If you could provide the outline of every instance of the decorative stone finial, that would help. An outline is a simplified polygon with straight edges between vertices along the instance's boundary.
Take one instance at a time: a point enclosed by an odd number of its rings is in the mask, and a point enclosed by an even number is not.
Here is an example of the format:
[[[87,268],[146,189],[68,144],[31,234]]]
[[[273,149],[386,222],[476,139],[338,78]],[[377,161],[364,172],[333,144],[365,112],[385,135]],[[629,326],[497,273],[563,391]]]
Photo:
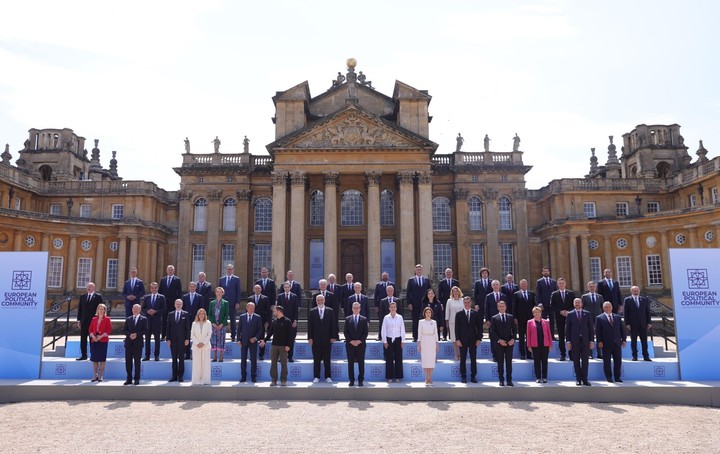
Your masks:
[[[250,142],[246,135],[244,136],[243,145],[243,152],[247,154],[249,153],[249,144]]]
[[[608,160],[605,166],[610,165],[619,165],[619,161],[617,157],[616,147],[613,143],[613,136],[609,136],[609,139],[610,143],[608,146]]]
[[[595,155],[595,148],[591,148],[590,169],[590,173],[591,175],[597,172],[598,163],[598,159]]]
[[[2,157],[2,164],[9,165],[11,165],[10,161],[12,157],[12,156],[9,151],[9,144],[6,144],[4,151],[0,157]]]
[[[348,68],[349,69],[353,69],[353,71],[357,64],[357,60],[354,58],[349,58],[346,60],[346,64]]]
[[[117,177],[118,175],[117,170],[117,166],[116,151],[112,151],[112,158],[110,161],[110,172],[112,176]]]
[[[100,151],[98,147],[99,141],[98,139],[94,139],[94,143],[95,145],[91,152],[91,163],[90,168],[93,170],[99,170],[102,168],[99,160],[100,156]]]
[[[703,141],[699,139],[699,147],[696,153],[699,159],[699,162],[706,162],[709,160],[706,156],[708,152],[708,150],[704,148]]]

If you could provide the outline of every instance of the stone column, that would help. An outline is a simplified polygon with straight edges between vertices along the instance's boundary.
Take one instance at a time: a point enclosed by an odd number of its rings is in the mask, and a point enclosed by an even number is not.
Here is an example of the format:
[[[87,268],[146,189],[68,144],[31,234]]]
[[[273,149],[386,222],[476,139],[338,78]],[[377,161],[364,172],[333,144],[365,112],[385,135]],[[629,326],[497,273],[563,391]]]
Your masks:
[[[252,195],[251,190],[238,190],[236,194],[238,201],[236,212],[236,250],[235,269],[238,276],[241,276],[241,284],[246,284],[249,293],[252,293],[251,285],[253,281],[252,270],[252,259],[249,255],[249,235],[250,223],[249,225],[250,202]],[[191,280],[196,280],[198,276],[193,276]]]
[[[547,239],[548,245],[548,263],[540,266],[546,265],[550,268],[551,275],[554,279],[558,277],[558,263],[559,259],[557,255],[557,249],[556,244],[558,240],[556,236],[552,236]]]
[[[328,171],[323,174],[325,187],[324,196],[324,238],[323,243],[325,259],[324,263],[325,275],[332,273],[338,275],[337,232],[337,187],[339,174],[335,171]]]
[[[414,275],[414,265],[416,264],[415,253],[415,219],[413,189],[414,171],[403,170],[398,172],[397,180],[399,185],[400,227],[400,275],[397,280],[400,281],[404,278]]]
[[[130,242],[129,257],[128,259],[129,263],[129,268],[134,266],[139,268],[138,259],[138,236],[130,236]]]
[[[643,272],[644,266],[644,258],[641,253],[640,246],[639,235],[636,233],[631,234],[632,250],[632,259],[633,285],[638,285],[642,289],[646,288],[647,286],[646,278],[644,277],[645,273]]]
[[[370,282],[374,282],[380,278],[382,264],[381,251],[380,204],[380,192],[379,187],[381,179],[381,172],[377,171],[366,172],[368,196],[367,211],[367,245],[368,257],[366,281],[364,284],[366,290],[370,290]]]
[[[581,294],[583,287],[580,283],[580,277],[578,259],[578,255],[577,240],[578,236],[574,234],[570,234],[568,237],[569,245],[568,253],[569,257],[570,273],[568,287]]]
[[[205,271],[208,276],[221,276],[224,272],[226,264],[220,264],[219,237],[219,232],[221,228],[220,222],[222,209],[222,192],[219,190],[208,191],[208,205],[206,213],[207,219],[206,226],[207,230],[206,243]]]
[[[517,188],[513,190],[513,201],[512,206],[513,212],[513,218],[515,222],[515,227],[517,243],[515,262],[517,263],[516,276],[530,276],[530,270],[529,266],[530,260],[529,256],[530,252],[527,216],[527,209],[526,192],[524,188]],[[516,283],[520,281],[516,278]]]
[[[308,283],[305,279],[305,262],[306,240],[305,236],[306,226],[305,224],[306,190],[307,177],[305,172],[298,171],[290,173],[291,185],[291,197],[290,218],[292,227],[290,231],[290,267],[295,273],[296,280],[302,283],[303,287],[307,288]]]
[[[100,292],[104,287],[104,283],[105,277],[103,272],[104,268],[104,258],[105,236],[97,236],[96,252],[94,274],[93,280],[96,285],[96,287]]]
[[[138,276],[141,272],[145,276],[144,279],[148,280],[151,276],[150,273],[155,273],[158,268],[158,261],[160,257],[158,253],[158,246],[157,241],[152,240],[149,245],[149,259],[147,262],[147,268],[138,268]],[[176,274],[180,276],[178,270],[176,270]],[[146,287],[150,283],[146,281]],[[181,275],[181,281],[183,278]]]
[[[118,265],[119,281],[124,282],[124,281],[128,275],[127,257],[127,241],[125,236],[120,232],[118,244]],[[149,287],[149,282],[150,276],[146,276],[144,277],[140,274],[139,275],[147,284]],[[139,273],[144,273],[142,272],[148,273],[149,270],[139,270]]]
[[[698,226],[695,224],[690,224],[683,227],[687,229],[688,233],[689,247],[692,248],[699,248],[698,230]]]
[[[274,171],[272,175],[273,202],[272,209],[272,263],[278,284],[285,280],[286,272],[286,250],[287,244],[286,225],[288,218],[286,210],[287,198],[287,172],[283,171]]]
[[[468,215],[467,200],[469,193],[468,189],[455,188],[453,194],[455,207],[457,256],[457,262],[454,266],[455,277],[463,283],[467,285],[474,282],[475,277],[471,276],[470,259],[468,239]]]
[[[50,234],[48,233],[43,233],[42,235],[41,246],[41,250],[44,251],[49,251],[50,241]]]
[[[165,255],[165,244],[159,243],[157,251],[157,260],[155,265],[154,274],[154,278],[152,277],[150,278],[158,281],[164,276],[166,272],[167,262]],[[187,263],[191,266],[183,266],[184,272],[188,277],[182,282],[188,282],[191,280],[190,276],[192,273],[192,259],[190,258]],[[208,280],[212,283],[210,275],[208,276]]]
[[[21,251],[23,243],[23,232],[19,231],[20,230],[15,230],[14,232],[13,245],[13,250],[16,251]]]
[[[614,265],[612,257],[612,247],[610,237],[606,235],[603,235],[603,254],[605,263],[603,264],[602,269],[608,269],[613,270],[613,275],[616,280],[617,278],[617,272]]]
[[[661,264],[661,268],[663,283],[663,288],[666,289],[671,287],[671,281],[669,256],[668,247],[668,235],[666,229],[659,230],[660,238],[660,246]]]
[[[589,245],[589,234],[585,233],[580,235],[580,241],[582,265],[582,279],[581,286],[583,286],[583,291],[585,284],[591,280],[590,264],[589,260],[590,256]]]
[[[487,239],[486,266],[490,271],[492,279],[500,279],[502,283],[500,251],[498,236],[499,221],[497,204],[498,192],[496,189],[484,189],[484,205],[485,207]]]
[[[563,253],[562,248],[562,244],[565,240],[565,236],[561,235],[555,236],[555,242],[554,246],[556,260],[554,270],[551,271],[556,279],[562,277],[566,279],[566,281],[570,280],[570,276],[568,275],[567,264],[567,257]],[[568,288],[570,288],[571,284],[570,282],[567,282]]]
[[[177,244],[177,255],[179,263],[187,263],[192,264],[192,255],[191,257],[192,245],[190,239],[190,233],[194,227],[192,223],[193,205],[192,200],[194,196],[191,191],[180,191],[179,196],[179,212]],[[139,270],[140,276],[145,276],[144,279],[149,284],[148,280],[156,276],[162,276],[162,274],[156,274],[158,269],[165,260],[164,257],[158,254],[155,268],[146,270]],[[190,266],[182,266],[178,273],[179,276],[183,282],[187,282],[192,271]]]
[[[431,220],[432,218],[432,175],[431,171],[418,172],[418,198],[419,250],[420,262],[424,267],[425,273],[429,276],[434,267],[433,242],[433,228]]]
[[[68,248],[68,257],[66,281],[66,292],[74,292],[76,288],[77,254],[77,239],[78,235],[71,233]]]

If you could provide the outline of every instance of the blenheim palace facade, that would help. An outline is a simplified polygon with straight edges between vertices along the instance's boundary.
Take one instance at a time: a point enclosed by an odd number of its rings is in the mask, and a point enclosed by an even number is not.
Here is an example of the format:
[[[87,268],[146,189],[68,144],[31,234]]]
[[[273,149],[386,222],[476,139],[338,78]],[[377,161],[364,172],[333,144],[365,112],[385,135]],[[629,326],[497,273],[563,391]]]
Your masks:
[[[245,289],[266,265],[280,281],[291,268],[305,289],[316,288],[319,277],[351,272],[359,282],[374,284],[386,270],[399,285],[412,275],[415,263],[423,263],[426,273],[440,274],[449,266],[468,293],[482,266],[489,268],[494,279],[512,273],[519,278],[536,279],[546,264],[554,277],[564,276],[573,290],[584,290],[586,281],[600,278],[603,268],[611,268],[623,288],[638,284],[643,291],[669,303],[670,285],[668,249],[720,247],[720,158],[709,159],[701,142],[695,158],[689,154],[678,125],[639,125],[614,144],[611,136],[606,152],[591,155],[589,173],[583,178],[557,178],[541,189],[526,189],[525,176],[532,168],[524,163],[518,136],[510,150],[490,150],[487,139],[483,151],[463,151],[461,136],[454,153],[440,154],[429,133],[431,95],[397,80],[390,96],[376,91],[350,59],[345,76],[339,73],[329,90],[313,97],[306,81],[275,95],[275,141],[267,146],[269,154],[251,155],[247,139],[243,151],[226,153],[216,140],[214,153],[193,153],[187,140],[181,165],[173,169],[182,177],[179,191],[164,191],[151,182],[123,180],[118,174],[114,151],[109,170],[100,166],[98,140],[88,155],[84,139],[69,129],[31,129],[23,148],[13,156],[6,145],[0,165],[0,251],[49,251],[48,295],[50,301],[80,292],[91,279],[107,295],[119,294],[130,267],[136,266],[145,282],[162,278],[167,264],[174,264],[185,286],[203,270],[214,284],[228,263],[233,263]]]

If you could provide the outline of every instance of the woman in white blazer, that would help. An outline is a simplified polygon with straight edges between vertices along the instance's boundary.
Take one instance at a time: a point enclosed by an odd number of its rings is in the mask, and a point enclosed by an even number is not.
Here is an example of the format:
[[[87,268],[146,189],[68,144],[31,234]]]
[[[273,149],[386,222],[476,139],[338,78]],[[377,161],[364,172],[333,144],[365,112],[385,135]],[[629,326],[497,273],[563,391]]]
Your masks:
[[[212,323],[208,320],[206,311],[201,308],[197,313],[191,329],[192,351],[192,385],[207,385],[211,384],[211,369],[210,365],[211,351],[211,344],[210,344],[212,329]]]

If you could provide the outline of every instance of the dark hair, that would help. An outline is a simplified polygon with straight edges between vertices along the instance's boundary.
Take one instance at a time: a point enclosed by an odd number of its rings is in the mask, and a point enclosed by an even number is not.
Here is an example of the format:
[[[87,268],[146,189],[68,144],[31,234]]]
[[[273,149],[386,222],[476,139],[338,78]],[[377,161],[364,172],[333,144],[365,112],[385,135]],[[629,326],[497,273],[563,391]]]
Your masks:
[[[421,303],[426,303],[438,302],[438,299],[437,294],[433,288],[431,286],[426,292],[421,301]],[[434,295],[433,301],[430,301],[428,294],[431,290],[432,291]]]

